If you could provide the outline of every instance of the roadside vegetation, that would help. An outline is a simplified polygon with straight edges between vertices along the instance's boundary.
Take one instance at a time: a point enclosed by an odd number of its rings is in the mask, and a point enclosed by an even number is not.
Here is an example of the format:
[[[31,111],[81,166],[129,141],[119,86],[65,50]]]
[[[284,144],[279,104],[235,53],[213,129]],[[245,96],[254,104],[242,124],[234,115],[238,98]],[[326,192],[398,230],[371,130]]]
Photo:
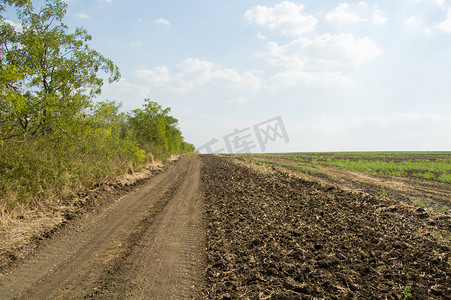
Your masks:
[[[254,159],[260,158],[263,162],[265,158],[280,159],[288,161],[293,165],[300,165],[304,164],[311,165],[319,165],[332,166],[348,170],[364,172],[369,174],[378,175],[404,177],[420,178],[444,182],[451,182],[451,152],[346,152],[344,153],[336,152],[334,153],[291,153],[269,154],[253,154]]]
[[[91,36],[82,28],[71,29],[62,22],[68,5],[60,0],[47,0],[42,8],[35,8],[29,0],[0,0],[0,215],[14,214],[14,211],[42,206],[75,196],[78,191],[106,181],[146,164],[152,155],[156,158],[165,159],[171,155],[194,151],[194,147],[185,141],[178,127],[178,120],[170,115],[170,110],[147,98],[143,107],[126,113],[120,111],[121,104],[113,101],[95,101],[95,97],[100,95],[104,81],[113,82],[120,80],[120,70],[112,61],[90,47]],[[16,10],[19,24],[7,20],[4,16],[5,11]]]

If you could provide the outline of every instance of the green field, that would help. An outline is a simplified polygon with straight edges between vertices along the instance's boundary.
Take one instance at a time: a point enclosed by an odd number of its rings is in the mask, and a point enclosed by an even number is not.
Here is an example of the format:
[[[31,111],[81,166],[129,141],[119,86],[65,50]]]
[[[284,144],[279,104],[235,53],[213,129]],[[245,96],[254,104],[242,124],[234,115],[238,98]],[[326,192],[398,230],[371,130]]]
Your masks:
[[[295,169],[299,169],[307,173],[319,171],[310,169],[305,165],[320,165],[331,166],[354,171],[358,171],[376,175],[418,178],[444,182],[451,182],[451,152],[332,152],[328,153],[283,153],[261,154],[246,154],[245,156],[250,157],[255,160],[269,164],[275,164],[266,159],[272,159],[277,160],[280,166],[288,166]]]

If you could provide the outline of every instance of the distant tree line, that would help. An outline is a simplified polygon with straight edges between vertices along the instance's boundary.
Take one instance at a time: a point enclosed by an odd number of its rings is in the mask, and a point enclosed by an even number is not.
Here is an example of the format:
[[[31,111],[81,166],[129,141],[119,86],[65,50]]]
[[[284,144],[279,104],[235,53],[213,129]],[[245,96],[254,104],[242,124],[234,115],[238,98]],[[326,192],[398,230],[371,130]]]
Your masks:
[[[112,101],[95,102],[95,97],[101,94],[101,88],[106,80],[110,83],[118,81],[120,77],[119,68],[109,59],[90,47],[89,42],[92,38],[84,28],[77,28],[72,32],[62,21],[66,14],[67,4],[60,0],[47,0],[42,8],[36,9],[29,0],[0,0],[0,172],[3,182],[0,186],[0,200],[4,202],[1,196],[10,190],[4,186],[10,183],[13,187],[18,176],[28,176],[21,173],[24,169],[32,169],[44,177],[42,168],[35,161],[55,165],[56,172],[66,172],[70,168],[77,169],[80,183],[86,178],[105,177],[113,173],[118,173],[129,165],[138,166],[146,162],[149,153],[162,158],[172,153],[194,152],[194,146],[184,141],[177,119],[170,115],[170,108],[164,108],[157,103],[146,99],[142,108],[126,113],[120,112],[120,104]],[[7,9],[17,10],[18,25],[9,21],[3,16]],[[97,167],[92,170],[95,174],[87,172],[93,165]],[[48,161],[42,161],[43,157],[47,157]],[[32,170],[30,179],[34,176]]]

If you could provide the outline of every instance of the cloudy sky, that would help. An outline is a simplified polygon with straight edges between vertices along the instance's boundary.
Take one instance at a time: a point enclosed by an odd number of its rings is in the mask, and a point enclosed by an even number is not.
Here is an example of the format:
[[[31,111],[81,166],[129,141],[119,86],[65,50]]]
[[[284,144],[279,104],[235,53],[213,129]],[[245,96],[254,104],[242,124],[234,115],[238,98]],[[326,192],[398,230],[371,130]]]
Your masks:
[[[451,150],[451,0],[340,1],[198,0],[70,0],[66,23],[72,27],[83,26],[93,35],[92,46],[115,62],[121,68],[121,82],[105,87],[101,98],[120,101],[126,111],[139,107],[149,98],[172,110],[187,140],[199,147],[210,141],[213,152],[228,148],[224,137],[240,136],[236,141],[253,143],[252,152],[396,150]],[[258,142],[254,126],[280,116],[287,133],[281,134],[281,124],[271,126],[280,133],[267,140],[264,150]]]

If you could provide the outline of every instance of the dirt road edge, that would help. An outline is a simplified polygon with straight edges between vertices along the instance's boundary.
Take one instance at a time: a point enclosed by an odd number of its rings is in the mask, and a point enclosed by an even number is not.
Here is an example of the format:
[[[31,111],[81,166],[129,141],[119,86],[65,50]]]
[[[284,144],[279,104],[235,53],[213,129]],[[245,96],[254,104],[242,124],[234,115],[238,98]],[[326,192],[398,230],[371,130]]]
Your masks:
[[[164,163],[152,164],[141,170],[132,174],[120,176],[113,182],[98,185],[79,193],[77,198],[62,201],[63,203],[57,207],[49,209],[48,208],[27,212],[28,215],[11,226],[0,231],[0,273],[5,273],[15,265],[33,253],[48,239],[68,225],[84,217],[84,215],[90,212],[98,212],[124,197],[133,193],[140,187],[154,177],[169,170],[182,156],[174,156]]]

